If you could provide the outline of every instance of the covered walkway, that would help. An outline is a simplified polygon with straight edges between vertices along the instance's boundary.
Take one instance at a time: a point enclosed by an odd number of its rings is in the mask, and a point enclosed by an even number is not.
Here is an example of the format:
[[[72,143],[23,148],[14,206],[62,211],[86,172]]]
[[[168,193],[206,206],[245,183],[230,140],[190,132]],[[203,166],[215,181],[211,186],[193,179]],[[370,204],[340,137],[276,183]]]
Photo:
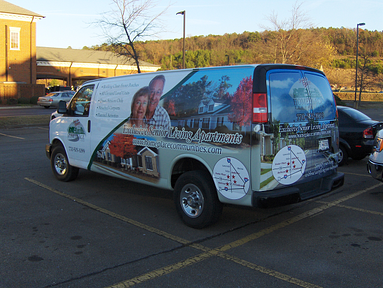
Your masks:
[[[89,50],[66,48],[68,49],[44,47],[36,47],[37,72],[36,79],[59,79],[65,81],[67,86],[77,86],[86,80],[124,75],[137,73],[137,68],[132,58],[117,55],[112,52]],[[160,66],[148,63],[140,60],[140,68],[142,72],[154,72],[158,70]]]

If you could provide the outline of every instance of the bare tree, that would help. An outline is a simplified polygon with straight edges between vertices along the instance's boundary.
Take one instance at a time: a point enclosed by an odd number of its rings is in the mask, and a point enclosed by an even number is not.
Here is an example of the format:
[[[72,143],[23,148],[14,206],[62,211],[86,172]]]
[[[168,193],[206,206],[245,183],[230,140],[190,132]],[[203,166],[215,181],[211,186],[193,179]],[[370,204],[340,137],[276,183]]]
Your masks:
[[[156,3],[151,0],[112,0],[114,9],[108,13],[98,22],[103,29],[109,43],[116,48],[115,53],[123,56],[127,55],[134,60],[138,73],[141,73],[140,65],[139,61],[140,57],[136,45],[138,41],[142,40],[146,37],[155,35],[157,31],[161,28],[159,17],[164,14],[168,7],[157,14],[150,15],[150,11],[154,9]]]
[[[297,64],[315,66],[322,66],[324,61],[334,52],[331,46],[326,43],[324,39],[322,39],[322,34],[317,32],[312,29],[313,24],[310,21],[305,11],[302,10],[302,3],[295,2],[295,3],[291,11],[291,16],[287,19],[283,20],[279,20],[278,15],[274,12],[267,18],[272,25],[271,28],[265,28],[267,31],[267,48],[266,52],[269,56],[269,60],[273,62],[292,64]]]

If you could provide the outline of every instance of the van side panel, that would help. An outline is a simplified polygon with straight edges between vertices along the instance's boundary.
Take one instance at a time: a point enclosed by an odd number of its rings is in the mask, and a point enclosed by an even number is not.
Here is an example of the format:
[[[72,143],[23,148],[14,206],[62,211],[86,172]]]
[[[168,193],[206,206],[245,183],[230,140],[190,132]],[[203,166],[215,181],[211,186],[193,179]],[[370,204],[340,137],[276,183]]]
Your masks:
[[[250,180],[250,150],[253,78],[254,66],[233,67],[173,71],[120,78],[102,81],[98,87],[94,119],[92,144],[93,154],[89,169],[99,172],[171,190],[178,174],[194,169],[193,165],[207,170],[211,173],[221,202],[251,205]],[[149,104],[147,103],[145,118],[140,122],[134,110],[136,104],[150,100],[150,96],[136,96],[146,91],[147,86],[152,93],[162,94],[153,117],[148,116]]]

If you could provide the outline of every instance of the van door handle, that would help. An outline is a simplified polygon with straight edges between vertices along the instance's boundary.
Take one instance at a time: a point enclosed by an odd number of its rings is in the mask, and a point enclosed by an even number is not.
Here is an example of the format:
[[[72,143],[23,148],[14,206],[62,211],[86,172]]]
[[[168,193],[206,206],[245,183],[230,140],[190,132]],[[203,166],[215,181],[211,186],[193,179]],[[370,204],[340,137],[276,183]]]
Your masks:
[[[88,120],[88,133],[92,132],[91,131],[91,120]]]

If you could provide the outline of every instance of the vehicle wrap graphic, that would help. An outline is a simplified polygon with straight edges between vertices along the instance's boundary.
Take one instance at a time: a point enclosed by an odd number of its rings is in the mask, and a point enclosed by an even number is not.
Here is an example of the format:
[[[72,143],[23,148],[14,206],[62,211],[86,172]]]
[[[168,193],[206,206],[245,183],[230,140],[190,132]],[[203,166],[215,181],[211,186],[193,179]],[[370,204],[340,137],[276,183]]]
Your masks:
[[[171,153],[192,153],[201,157],[211,156],[214,165],[216,157],[231,151],[235,147],[241,149],[249,149],[250,145],[252,82],[253,67],[240,68],[233,76],[223,75],[219,69],[210,71],[194,71],[169,77],[164,73],[151,78],[142,77],[139,81],[132,77],[131,83],[102,84],[99,88],[95,116],[99,118],[121,119],[120,123],[101,140],[93,154],[91,169],[95,167],[130,178],[139,178],[145,181],[155,182],[159,180],[163,172],[161,155]],[[246,175],[246,186],[242,190],[249,187],[250,178]]]
[[[86,136],[85,130],[79,119],[76,119],[70,124],[68,128],[68,132],[67,137],[69,141],[76,142],[81,140],[82,141],[83,141],[85,136]]]
[[[305,182],[321,178],[334,172],[338,166],[337,158],[338,125],[336,115],[336,108],[330,87],[326,78],[320,74],[298,71],[273,71],[268,74],[269,86],[268,96],[271,103],[271,122],[264,126],[260,133],[262,146],[261,159],[261,177],[260,190],[266,191],[288,185],[294,185],[300,182]]]
[[[247,170],[245,166],[237,159],[230,157],[226,157],[219,160],[214,167],[213,172],[213,178],[218,192],[224,196],[229,199],[239,199],[246,195],[249,189],[250,184],[249,179],[249,175]]]

